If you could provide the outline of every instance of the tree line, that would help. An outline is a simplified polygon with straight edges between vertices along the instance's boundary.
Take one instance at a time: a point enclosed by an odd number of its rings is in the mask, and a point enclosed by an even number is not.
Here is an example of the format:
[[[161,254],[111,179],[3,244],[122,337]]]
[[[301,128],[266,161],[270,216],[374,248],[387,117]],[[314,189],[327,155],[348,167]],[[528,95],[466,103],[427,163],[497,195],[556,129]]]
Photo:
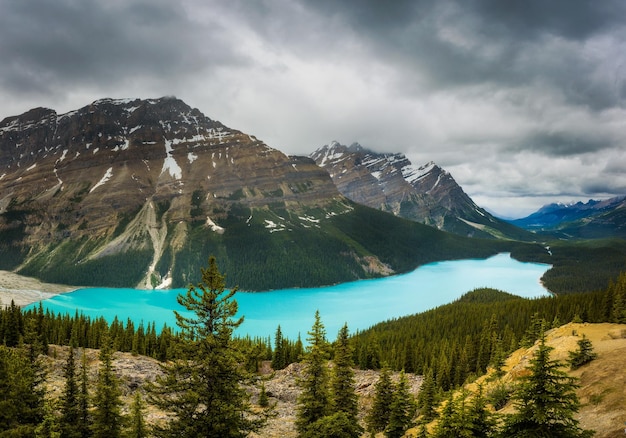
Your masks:
[[[300,437],[357,436],[364,432],[355,412],[354,367],[382,369],[372,409],[364,422],[369,431],[399,437],[414,423],[416,411],[423,422],[436,416],[435,406],[442,404],[435,436],[452,436],[445,427],[457,427],[459,418],[490,421],[480,394],[471,398],[453,393],[466,379],[483,373],[489,364],[497,370],[510,350],[540,340],[541,346],[529,375],[553,372],[554,397],[566,410],[553,415],[566,419],[579,407],[571,395],[575,383],[558,373],[561,365],[551,361],[543,336],[545,329],[569,321],[626,322],[626,273],[619,276],[605,291],[527,300],[489,289],[472,291],[455,302],[419,315],[388,321],[350,337],[345,325],[334,343],[328,343],[319,312],[306,342],[285,340],[278,326],[272,348],[270,339],[236,339],[232,333],[243,321],[237,318],[236,289],[225,291],[225,280],[211,256],[208,268],[202,270],[202,281],[178,297],[179,303],[195,315],[188,317],[176,312],[177,330],[164,327],[158,334],[153,324],[135,326],[131,321],[106,323],[103,318],[92,320],[81,315],[53,315],[39,307],[25,312],[13,304],[0,311],[0,395],[0,436],[117,436],[139,430],[135,436],[148,436],[143,419],[143,401],[138,398],[126,419],[120,414],[119,388],[111,366],[112,351],[119,350],[149,355],[163,360],[163,375],[147,387],[148,402],[168,413],[168,420],[156,425],[150,436],[244,436],[261,428],[272,413],[270,403],[261,408],[252,405],[248,388],[260,386],[255,373],[261,360],[271,360],[275,370],[301,360],[304,364],[296,426]],[[40,358],[51,342],[71,346],[64,370],[65,388],[56,406],[46,401]],[[521,409],[538,401],[531,398],[543,382],[529,380],[508,396],[515,401],[519,414],[499,422],[494,434],[501,430],[522,430],[532,412]],[[78,371],[73,356],[81,348],[100,348],[100,364],[95,391],[88,395],[83,366]],[[571,356],[571,366],[581,366],[594,357],[591,346],[582,342]],[[406,374],[419,373],[425,377],[417,401],[408,392]],[[401,371],[396,384],[384,383],[390,369]],[[575,424],[569,424],[572,434],[547,436],[589,436]],[[423,437],[430,433],[422,428]]]

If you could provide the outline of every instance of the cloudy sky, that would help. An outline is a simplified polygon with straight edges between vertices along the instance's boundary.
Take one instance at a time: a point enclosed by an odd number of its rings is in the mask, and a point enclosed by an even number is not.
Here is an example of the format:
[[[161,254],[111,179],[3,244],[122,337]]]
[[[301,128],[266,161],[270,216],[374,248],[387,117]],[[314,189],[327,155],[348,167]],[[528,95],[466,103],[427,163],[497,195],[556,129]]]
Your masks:
[[[211,118],[252,135],[289,154],[307,154],[333,140],[346,144],[357,142],[374,151],[404,152],[417,166],[432,160],[447,169],[478,204],[506,216],[524,216],[548,202],[596,199],[626,194],[626,2],[622,0],[393,0],[181,0],[0,0],[0,119],[43,105],[64,113],[103,98],[177,96]]]

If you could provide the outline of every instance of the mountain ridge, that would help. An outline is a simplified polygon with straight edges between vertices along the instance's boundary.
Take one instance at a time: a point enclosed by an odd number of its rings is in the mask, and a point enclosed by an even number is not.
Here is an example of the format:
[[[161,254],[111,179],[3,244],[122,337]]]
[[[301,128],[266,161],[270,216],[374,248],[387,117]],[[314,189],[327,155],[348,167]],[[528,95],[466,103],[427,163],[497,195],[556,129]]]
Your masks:
[[[535,212],[526,217],[507,221],[513,224],[535,233],[562,238],[593,238],[626,237],[626,196],[620,196],[602,200],[591,199],[586,202],[558,203],[553,203],[545,205]]]
[[[252,290],[323,285],[408,271],[421,263],[449,258],[488,256],[505,249],[494,244],[453,239],[442,233],[361,207],[339,193],[327,171],[317,166],[311,158],[284,154],[248,134],[227,127],[172,97],[156,99],[102,99],[82,108],[59,115],[54,110],[39,108],[0,121],[0,269],[13,270],[54,283],[110,286],[183,287],[195,280],[196,270],[212,254],[220,260],[222,270],[233,273],[230,285]],[[353,229],[366,229],[372,222],[379,225],[367,235]],[[395,248],[389,248],[388,238],[399,242]],[[440,246],[436,251],[422,242]]]
[[[456,182],[451,174],[432,161],[420,166],[414,166],[403,153],[378,153],[363,147],[357,143],[347,146],[334,141],[319,148],[310,155],[320,167],[327,169],[339,191],[353,201],[414,221],[430,225],[443,230],[466,236],[489,238],[511,238],[525,240],[533,240],[529,234],[495,217],[475,203]]]

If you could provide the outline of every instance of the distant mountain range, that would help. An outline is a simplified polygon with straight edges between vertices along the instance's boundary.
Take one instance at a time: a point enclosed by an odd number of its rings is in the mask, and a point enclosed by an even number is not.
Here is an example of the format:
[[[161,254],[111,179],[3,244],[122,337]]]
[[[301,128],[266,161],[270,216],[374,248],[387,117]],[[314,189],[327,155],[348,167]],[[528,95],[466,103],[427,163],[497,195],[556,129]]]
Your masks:
[[[327,170],[338,189],[343,195],[355,202],[411,220],[433,226],[439,229],[467,236],[487,238],[510,238],[523,240],[534,239],[530,234],[494,216],[479,206],[466,194],[449,173],[432,161],[416,168],[405,155],[398,153],[377,153],[364,148],[357,143],[347,146],[332,142],[315,151],[311,156],[319,166]]]
[[[524,218],[508,221],[512,224],[530,231],[543,235],[564,238],[582,238],[589,239],[615,237],[626,238],[626,195],[603,200],[590,200],[586,203],[579,202],[570,204],[556,203],[546,205],[534,213]]]
[[[84,285],[159,287],[184,287],[198,279],[199,269],[213,253],[230,283],[247,290],[313,286],[404,272],[426,262],[467,257],[484,257],[510,248],[507,243],[459,237],[376,210],[387,204],[391,212],[423,214],[424,222],[467,235],[508,235],[502,223],[474,205],[447,173],[433,165],[411,172],[409,160],[384,166],[397,158],[387,156],[378,167],[362,162],[374,157],[355,147],[354,157],[362,156],[360,166],[354,158],[345,172],[385,181],[385,191],[398,181],[398,193],[405,189],[406,201],[383,197],[375,210],[359,205],[340,193],[326,170],[309,157],[288,156],[243,132],[228,128],[175,98],[102,100],[64,115],[51,109],[39,108],[0,121],[0,269],[13,270],[51,282]],[[381,191],[381,187],[358,183],[351,193],[366,190]]]

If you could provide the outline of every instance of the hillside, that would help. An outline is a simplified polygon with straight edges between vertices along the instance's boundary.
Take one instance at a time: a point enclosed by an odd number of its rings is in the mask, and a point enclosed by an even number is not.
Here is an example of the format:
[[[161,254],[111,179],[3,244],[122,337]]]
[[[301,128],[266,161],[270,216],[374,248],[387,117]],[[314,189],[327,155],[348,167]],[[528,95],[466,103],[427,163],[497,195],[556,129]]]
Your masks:
[[[595,438],[621,437],[624,433],[624,425],[626,421],[626,412],[622,409],[626,404],[626,393],[624,389],[626,382],[626,373],[623,366],[626,353],[626,324],[606,324],[570,323],[546,332],[547,344],[554,348],[550,357],[562,361],[568,360],[568,352],[577,350],[577,341],[584,335],[592,342],[594,351],[599,355],[596,359],[576,370],[567,372],[578,380],[579,388],[576,393],[582,406],[576,417],[580,422],[581,428],[596,430]],[[467,387],[475,391],[478,383],[484,384],[486,394],[499,383],[514,384],[519,376],[523,374],[534,352],[538,348],[536,344],[529,348],[520,348],[509,356],[503,369],[505,373],[501,379],[494,379],[491,372]],[[513,411],[510,404],[500,411],[507,414]]]
[[[626,353],[626,324],[582,324],[570,323],[547,332],[547,344],[555,348],[550,357],[564,361],[568,356],[566,352],[575,350],[577,341],[583,334],[590,339],[599,358],[569,374],[579,379],[580,388],[576,391],[582,407],[577,416],[583,428],[596,430],[595,438],[609,438],[623,435],[623,425],[626,419],[623,407],[626,403],[626,393],[622,390],[626,384],[626,374],[623,369],[623,358]],[[285,369],[271,373],[266,366],[262,374],[266,380],[265,384],[272,403],[276,403],[277,417],[272,420],[259,436],[288,438],[297,436],[294,425],[296,414],[296,400],[300,391],[296,382],[302,371],[302,364],[293,364]],[[142,391],[145,383],[154,379],[159,372],[158,361],[142,356],[134,356],[129,353],[114,353],[114,368],[121,381],[125,406],[122,412],[127,412],[135,391]],[[498,382],[489,373],[466,387],[475,391],[477,383],[483,383],[486,394],[499,383],[513,384],[518,376],[523,373],[537,345],[529,348],[521,348],[512,353],[505,362],[504,375]],[[53,397],[60,396],[63,385],[63,366],[67,353],[67,347],[50,346],[55,355],[47,357],[47,387]],[[355,370],[355,375],[361,419],[370,407],[379,372],[370,370]],[[98,365],[97,350],[87,350],[90,377],[94,379]],[[145,418],[149,424],[164,419],[163,413],[148,407]],[[410,375],[411,392],[417,396],[422,380],[420,376]],[[499,413],[511,413],[511,407],[507,406]],[[253,394],[252,402],[256,401],[257,394]]]
[[[534,240],[533,235],[493,216],[474,202],[455,181],[451,174],[433,162],[415,167],[403,153],[377,153],[367,149],[356,143],[349,146],[342,145],[337,142],[332,142],[314,151],[310,156],[317,164],[328,171],[339,191],[352,201],[414,221],[432,226],[442,230],[465,236],[488,238],[504,238],[520,240]]]
[[[228,284],[246,290],[316,286],[404,272],[424,262],[465,257],[485,257],[502,250],[498,245],[452,237],[428,227],[356,205],[338,192],[327,172],[309,158],[289,156],[240,131],[225,126],[175,98],[152,99],[104,99],[63,115],[42,107],[0,121],[0,268],[54,283],[127,287],[183,287],[196,280],[196,267],[204,264],[211,253],[217,256],[222,270],[230,273]]]
[[[546,237],[555,237],[565,239],[592,239],[617,237],[626,238],[626,197],[621,196],[600,201],[596,200],[590,200],[586,203],[579,202],[567,204],[559,203],[546,205],[536,212],[524,218],[508,221],[512,224]]]

